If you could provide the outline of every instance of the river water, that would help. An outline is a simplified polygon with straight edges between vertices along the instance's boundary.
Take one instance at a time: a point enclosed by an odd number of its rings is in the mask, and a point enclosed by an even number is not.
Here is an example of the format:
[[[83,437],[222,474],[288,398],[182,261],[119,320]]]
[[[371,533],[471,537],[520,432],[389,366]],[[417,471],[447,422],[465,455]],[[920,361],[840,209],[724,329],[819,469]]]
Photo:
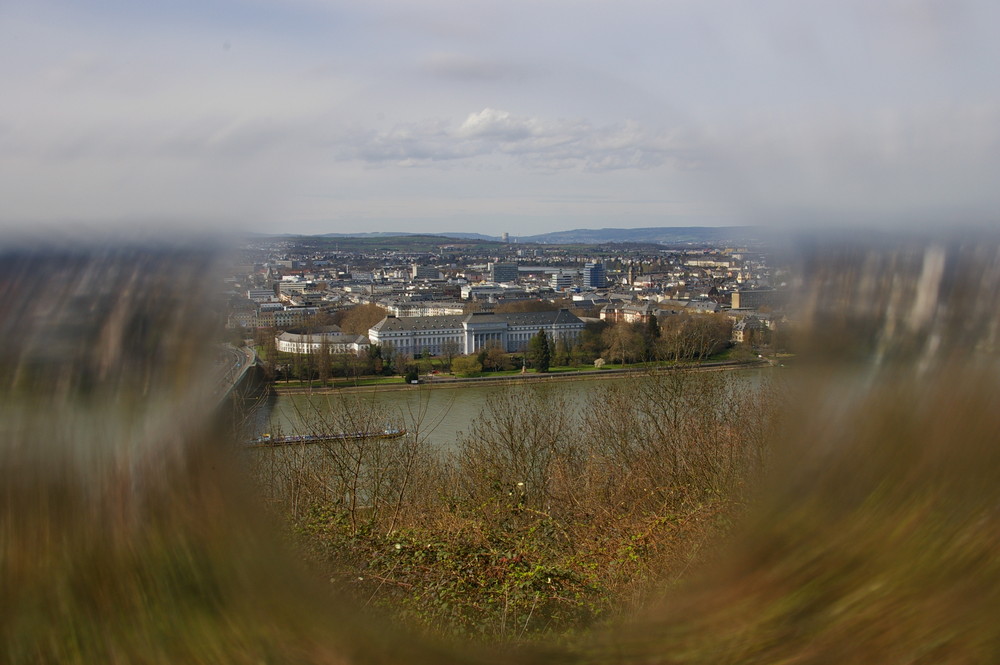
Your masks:
[[[256,434],[266,433],[287,435],[345,431],[343,413],[380,413],[378,421],[388,426],[405,428],[413,432],[417,427],[436,448],[444,450],[454,449],[461,434],[481,412],[490,397],[506,390],[535,390],[541,400],[562,399],[579,414],[587,406],[589,396],[609,385],[643,380],[638,376],[619,376],[614,378],[509,384],[497,383],[454,384],[449,386],[419,387],[413,389],[324,394],[320,395],[292,394],[279,395],[261,408],[256,419]],[[773,370],[765,369],[730,370],[729,375],[735,380],[755,386]]]

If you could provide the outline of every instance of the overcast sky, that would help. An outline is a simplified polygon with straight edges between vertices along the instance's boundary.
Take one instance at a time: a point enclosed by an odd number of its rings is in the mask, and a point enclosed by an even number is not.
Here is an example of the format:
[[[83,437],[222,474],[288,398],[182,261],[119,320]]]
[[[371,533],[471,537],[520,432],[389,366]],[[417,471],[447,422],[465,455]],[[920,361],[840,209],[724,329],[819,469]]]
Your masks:
[[[1000,202],[1000,4],[994,0],[671,1],[467,0],[179,0],[168,2],[101,0],[2,0],[0,18],[0,226],[47,223],[147,225],[310,233],[366,231],[472,231],[521,235],[574,228],[781,223],[994,223]]]

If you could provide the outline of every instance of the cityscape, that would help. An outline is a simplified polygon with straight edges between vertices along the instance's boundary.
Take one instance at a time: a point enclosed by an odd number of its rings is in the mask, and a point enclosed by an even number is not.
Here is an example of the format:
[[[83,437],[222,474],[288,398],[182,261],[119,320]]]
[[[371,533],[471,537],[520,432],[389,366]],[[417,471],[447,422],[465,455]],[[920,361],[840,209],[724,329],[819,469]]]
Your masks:
[[[737,246],[716,243],[555,245],[433,237],[384,237],[379,246],[347,249],[348,238],[268,238],[249,241],[225,280],[228,305],[226,325],[239,339],[280,353],[310,356],[309,367],[284,355],[276,370],[287,379],[292,367],[326,383],[339,368],[358,365],[350,361],[316,360],[317,355],[368,357],[376,346],[383,358],[391,352],[400,375],[417,360],[447,356],[448,373],[455,357],[481,354],[475,373],[484,371],[485,352],[493,351],[490,367],[527,369],[526,353],[532,338],[544,330],[559,365],[588,365],[673,359],[703,360],[739,345],[746,359],[765,349],[776,352],[770,341],[786,344],[793,321],[789,308],[793,276],[788,265],[776,265],[776,255],[760,244]],[[711,335],[699,334],[699,348],[652,349],[642,336],[646,330],[670,330],[679,338],[711,327]],[[621,331],[614,351],[610,328]]]
[[[199,665],[960,665],[1000,663],[1000,134],[1000,3],[990,0],[616,2],[403,0],[202,0],[196,1],[2,0],[0,13],[0,663]]]

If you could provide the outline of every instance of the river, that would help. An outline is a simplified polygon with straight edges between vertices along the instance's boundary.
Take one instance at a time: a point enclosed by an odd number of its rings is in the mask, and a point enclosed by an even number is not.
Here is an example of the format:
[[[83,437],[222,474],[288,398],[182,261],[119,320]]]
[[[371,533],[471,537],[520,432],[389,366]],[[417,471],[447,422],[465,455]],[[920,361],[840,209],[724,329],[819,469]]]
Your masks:
[[[561,398],[573,408],[580,410],[586,408],[589,396],[609,385],[643,380],[638,376],[619,377],[605,379],[573,380],[520,384],[482,383],[399,390],[336,393],[316,395],[298,394],[280,394],[260,408],[255,421],[256,434],[266,433],[286,435],[346,431],[351,421],[373,412],[378,413],[379,428],[385,425],[413,430],[418,427],[436,448],[446,450],[454,448],[461,434],[480,413],[490,397],[506,390],[536,390],[541,400]],[[765,369],[734,370],[726,373],[737,381],[757,385],[773,370]]]

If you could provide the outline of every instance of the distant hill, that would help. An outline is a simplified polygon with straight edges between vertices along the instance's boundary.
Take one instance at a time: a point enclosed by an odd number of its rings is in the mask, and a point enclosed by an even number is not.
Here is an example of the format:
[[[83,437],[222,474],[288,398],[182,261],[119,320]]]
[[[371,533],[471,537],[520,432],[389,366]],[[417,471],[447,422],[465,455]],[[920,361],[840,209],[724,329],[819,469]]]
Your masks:
[[[314,234],[313,237],[330,238],[367,238],[390,237],[408,236],[417,235],[437,235],[435,234],[424,234],[401,232],[362,232],[340,233],[330,232],[332,233]]]
[[[499,237],[475,233],[448,232],[442,233],[422,233],[400,232],[368,232],[366,233],[332,233],[318,234],[317,237],[371,238],[376,237],[426,236],[433,236],[451,238],[493,241],[499,241]]]
[[[770,234],[766,227],[752,226],[731,226],[709,227],[689,226],[685,227],[665,227],[578,229],[512,238],[519,244],[532,243],[562,245],[594,245],[618,243],[625,244],[697,245],[708,244],[749,244],[769,240]],[[373,241],[392,238],[445,238],[481,242],[500,242],[500,237],[477,233],[455,232],[422,233],[404,232],[356,232],[352,233],[328,233],[312,235],[281,234],[286,237],[337,239],[355,239]]]
[[[643,243],[675,244],[728,243],[746,243],[765,238],[767,234],[764,228],[751,226],[729,226],[727,227],[656,227],[625,229],[619,228],[587,229],[579,229],[528,236],[519,236],[516,240],[520,243],[566,244]]]

